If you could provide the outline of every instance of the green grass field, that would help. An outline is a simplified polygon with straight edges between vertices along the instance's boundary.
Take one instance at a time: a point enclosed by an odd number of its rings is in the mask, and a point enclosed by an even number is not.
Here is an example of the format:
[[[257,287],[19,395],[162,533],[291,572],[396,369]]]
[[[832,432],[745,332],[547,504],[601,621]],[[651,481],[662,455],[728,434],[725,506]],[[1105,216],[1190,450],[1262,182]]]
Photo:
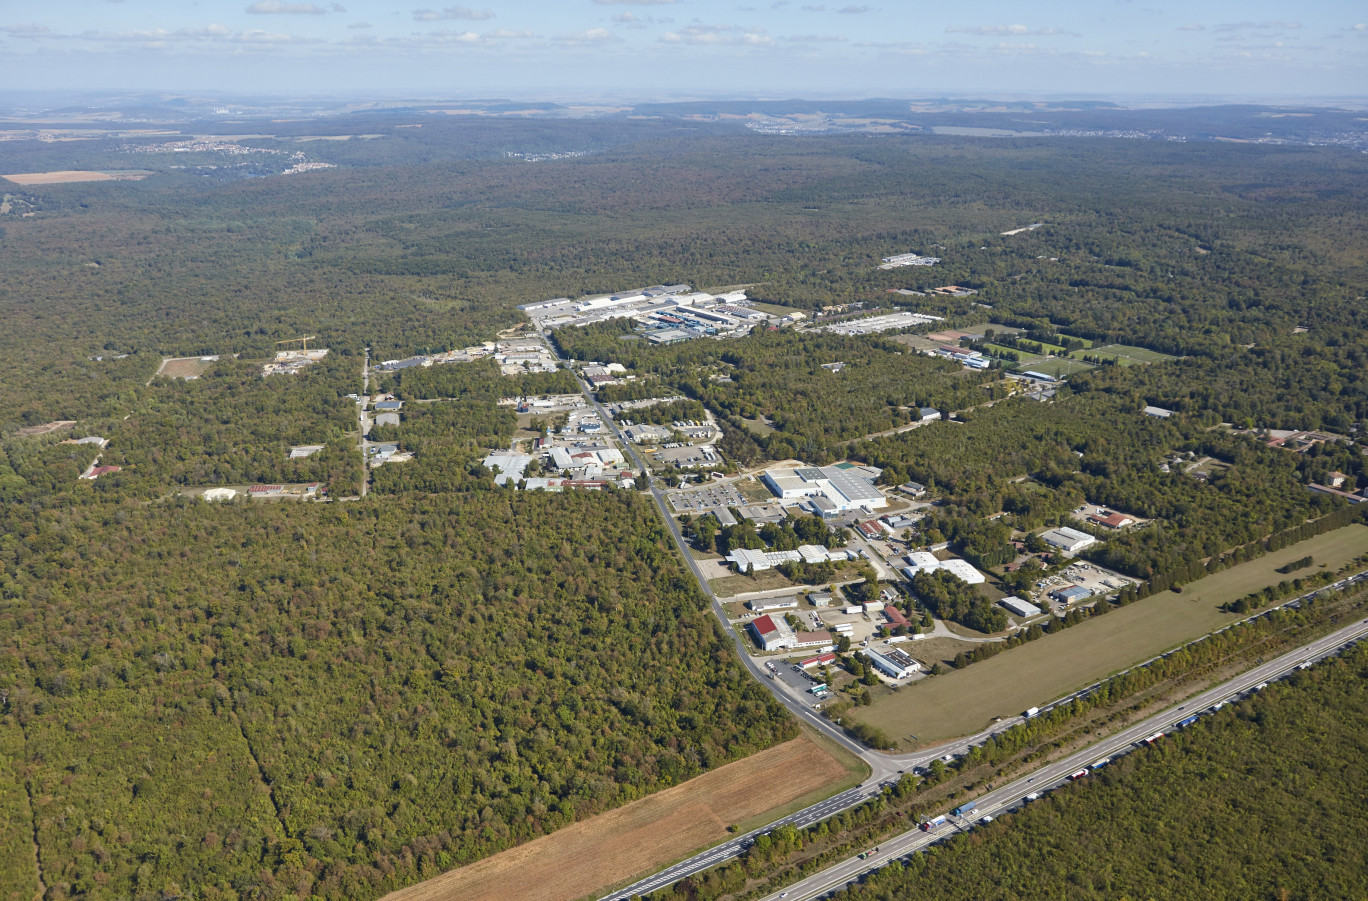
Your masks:
[[[1368,550],[1368,526],[1352,525],[1308,540],[1185,586],[1182,593],[1165,592],[960,670],[913,684],[864,708],[856,708],[848,715],[881,728],[904,747],[975,733],[988,726],[995,716],[1013,716],[1243,617],[1221,612],[1219,606],[1264,587],[1296,576],[1276,573],[1276,568],[1310,553],[1316,566],[1301,572],[1306,575],[1321,568],[1338,569]]]
[[[1095,368],[1094,364],[1084,362],[1080,359],[1073,359],[1061,357],[1043,357],[1031,362],[1023,362],[1014,366],[1018,372],[1033,371],[1054,377],[1065,376],[1089,370]]]
[[[1116,344],[1112,344],[1083,351],[1075,351],[1073,355],[1080,360],[1085,354],[1110,359],[1116,359],[1119,365],[1125,366],[1129,365],[1167,362],[1178,358],[1145,348]]]
[[[1085,348],[1091,348],[1094,346],[1094,342],[1090,339],[1083,338],[1062,333],[1059,333],[1059,337],[1063,339],[1069,339],[1081,342]]]

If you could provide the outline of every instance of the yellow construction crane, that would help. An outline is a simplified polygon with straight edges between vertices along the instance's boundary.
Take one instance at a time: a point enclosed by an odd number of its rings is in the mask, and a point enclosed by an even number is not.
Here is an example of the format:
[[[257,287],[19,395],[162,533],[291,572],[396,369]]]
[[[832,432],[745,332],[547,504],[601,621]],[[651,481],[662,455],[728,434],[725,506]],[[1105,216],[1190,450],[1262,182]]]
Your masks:
[[[307,351],[307,341],[316,339],[317,336],[311,335],[292,339],[288,339],[276,342],[276,345],[287,344],[298,342],[301,342],[303,351]]]

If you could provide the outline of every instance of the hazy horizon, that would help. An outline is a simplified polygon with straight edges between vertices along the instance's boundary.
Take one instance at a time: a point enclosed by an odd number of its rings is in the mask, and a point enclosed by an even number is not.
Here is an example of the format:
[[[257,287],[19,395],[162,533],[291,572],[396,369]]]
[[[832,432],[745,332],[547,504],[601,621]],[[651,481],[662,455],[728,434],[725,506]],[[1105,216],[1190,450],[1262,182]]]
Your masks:
[[[725,3],[718,0],[617,0],[388,6],[368,0],[324,3],[266,0],[188,6],[163,0],[98,4],[60,0],[0,18],[0,78],[12,91],[220,93],[237,96],[499,97],[643,101],[649,99],[944,97],[998,96],[1191,102],[1350,100],[1363,97],[1368,80],[1368,17],[1360,6],[1338,1],[1290,10],[1270,2],[1143,5],[1115,0],[1098,4],[1067,0],[1029,7],[999,2],[909,11],[878,4],[785,2]]]

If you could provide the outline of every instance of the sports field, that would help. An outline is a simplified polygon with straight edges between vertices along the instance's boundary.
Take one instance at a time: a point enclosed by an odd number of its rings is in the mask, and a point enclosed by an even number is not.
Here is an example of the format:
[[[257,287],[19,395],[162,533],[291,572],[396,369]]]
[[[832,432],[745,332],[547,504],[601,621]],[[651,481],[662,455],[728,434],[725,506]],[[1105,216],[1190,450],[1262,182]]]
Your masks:
[[[573,824],[552,834],[386,896],[385,901],[498,901],[515,898],[527,901],[570,901],[654,870],[728,837],[727,828],[829,786],[833,793],[855,779],[846,764],[807,737],[800,737],[601,815]]]
[[[1039,705],[1243,617],[1221,612],[1219,606],[1267,586],[1296,576],[1277,573],[1276,568],[1310,553],[1316,564],[1300,574],[1318,571],[1322,564],[1333,571],[1368,551],[1368,526],[1352,525],[1313,538],[1190,584],[1180,593],[1164,592],[1040,640],[1023,645],[965,669],[918,682],[863,708],[856,708],[848,715],[881,728],[904,747],[975,733],[989,726],[994,717],[1016,715],[1030,707]]]
[[[1116,344],[1112,344],[1083,351],[1075,351],[1073,355],[1080,359],[1085,355],[1112,359],[1116,359],[1118,364],[1123,366],[1171,361],[1178,358],[1145,348]]]

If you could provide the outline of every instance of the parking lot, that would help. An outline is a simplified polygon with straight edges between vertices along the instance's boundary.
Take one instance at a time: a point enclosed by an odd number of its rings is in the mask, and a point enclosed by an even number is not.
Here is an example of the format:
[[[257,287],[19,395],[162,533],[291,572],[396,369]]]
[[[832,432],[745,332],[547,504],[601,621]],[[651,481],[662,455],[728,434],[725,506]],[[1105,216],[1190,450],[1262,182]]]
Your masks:
[[[673,492],[668,495],[672,505],[677,513],[697,513],[717,507],[743,507],[747,502],[731,484],[720,484]]]
[[[776,680],[782,682],[796,693],[801,694],[807,693],[817,682],[816,677],[803,670],[795,664],[789,663],[783,660],[766,661],[766,667]],[[809,693],[804,700],[814,703],[818,700]]]

